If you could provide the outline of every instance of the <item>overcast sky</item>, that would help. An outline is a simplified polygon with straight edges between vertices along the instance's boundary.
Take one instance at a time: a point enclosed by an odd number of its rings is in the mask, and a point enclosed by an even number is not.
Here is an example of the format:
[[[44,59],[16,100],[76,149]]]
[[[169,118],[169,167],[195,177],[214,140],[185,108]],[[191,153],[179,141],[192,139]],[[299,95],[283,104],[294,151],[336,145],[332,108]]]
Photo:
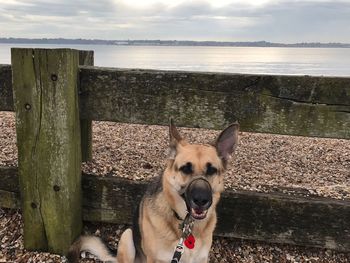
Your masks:
[[[327,0],[202,0],[190,1],[162,0],[32,0],[0,0],[0,37],[51,38],[61,37],[66,38],[131,39],[196,40],[239,41],[255,41],[264,40],[274,42],[292,43],[297,42],[343,42],[350,43],[350,0],[335,1]]]

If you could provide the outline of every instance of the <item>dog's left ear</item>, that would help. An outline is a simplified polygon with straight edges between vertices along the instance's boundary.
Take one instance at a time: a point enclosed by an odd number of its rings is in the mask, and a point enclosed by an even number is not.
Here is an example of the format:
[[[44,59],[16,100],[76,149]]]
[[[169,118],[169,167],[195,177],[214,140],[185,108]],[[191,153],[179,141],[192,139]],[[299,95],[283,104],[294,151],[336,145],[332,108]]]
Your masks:
[[[181,145],[185,145],[186,143],[186,142],[180,135],[172,119],[170,119],[169,131],[170,141],[170,146],[168,159],[175,159],[178,149]]]
[[[225,129],[221,132],[216,141],[215,146],[217,150],[219,156],[224,162],[228,162],[227,161],[236,148],[238,144],[239,123],[235,122],[230,125]]]

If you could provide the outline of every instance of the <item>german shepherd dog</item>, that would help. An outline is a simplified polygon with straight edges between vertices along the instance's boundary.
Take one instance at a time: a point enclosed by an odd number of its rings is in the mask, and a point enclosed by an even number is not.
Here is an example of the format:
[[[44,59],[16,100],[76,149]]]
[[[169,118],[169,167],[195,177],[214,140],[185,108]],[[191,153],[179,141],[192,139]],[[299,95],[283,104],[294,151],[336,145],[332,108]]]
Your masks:
[[[87,251],[95,255],[102,261],[125,263],[167,263],[171,262],[198,263],[208,262],[208,255],[211,247],[213,232],[217,221],[216,212],[216,206],[224,189],[224,173],[229,157],[237,146],[239,125],[235,122],[223,130],[214,142],[209,144],[191,144],[181,137],[178,131],[171,121],[169,128],[170,138],[170,150],[165,171],[150,184],[140,203],[134,218],[133,227],[124,231],[118,245],[118,253],[115,258],[99,238],[91,236],[82,236],[71,246],[68,256],[69,262],[78,262],[81,251]]]

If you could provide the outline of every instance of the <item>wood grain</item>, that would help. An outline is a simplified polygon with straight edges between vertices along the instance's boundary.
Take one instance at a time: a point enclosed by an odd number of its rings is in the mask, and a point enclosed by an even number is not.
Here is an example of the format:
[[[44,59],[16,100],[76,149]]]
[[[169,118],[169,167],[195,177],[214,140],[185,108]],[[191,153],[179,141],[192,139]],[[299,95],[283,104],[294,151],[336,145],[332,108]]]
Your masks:
[[[24,244],[27,249],[44,250],[60,254],[65,254],[73,240],[80,234],[82,226],[81,199],[81,175],[80,168],[81,162],[80,129],[77,86],[78,78],[78,51],[67,49],[12,49],[13,88],[16,113],[16,127],[18,151],[19,175],[22,208],[24,220]]]
[[[175,118],[177,124],[181,126],[219,129],[236,120],[240,122],[242,131],[321,137],[340,138],[350,139],[350,78],[340,77],[282,76],[233,74],[225,73],[209,73],[107,68],[89,67],[80,67],[80,110],[82,119],[114,121],[118,122],[167,125],[170,117]],[[11,103],[9,95],[0,99],[0,110],[11,108]],[[8,82],[8,66],[1,66],[0,75],[7,76],[4,81]],[[10,86],[6,84],[2,93],[10,94]]]
[[[269,193],[261,193],[249,191],[225,191],[217,209],[218,213],[218,224],[214,235],[254,240],[261,240],[265,242],[274,242],[325,248],[350,252],[350,202],[320,197],[307,197],[300,195],[291,195],[273,192]],[[82,174],[83,194],[83,218],[87,221],[122,224],[130,224],[133,213],[147,186],[147,182],[140,182],[114,177],[104,177]],[[0,188],[0,192],[16,195],[17,168],[0,168]],[[8,201],[0,199],[0,206],[6,206]],[[14,201],[11,207],[18,207],[18,202]]]
[[[12,70],[10,65],[4,65],[0,64],[0,110],[3,111],[14,111],[13,99],[12,84]]]
[[[88,119],[81,119],[80,121],[81,133],[81,143],[82,157],[82,161],[85,162],[92,160],[92,121]],[[93,66],[94,64],[94,51],[79,50],[79,65]]]

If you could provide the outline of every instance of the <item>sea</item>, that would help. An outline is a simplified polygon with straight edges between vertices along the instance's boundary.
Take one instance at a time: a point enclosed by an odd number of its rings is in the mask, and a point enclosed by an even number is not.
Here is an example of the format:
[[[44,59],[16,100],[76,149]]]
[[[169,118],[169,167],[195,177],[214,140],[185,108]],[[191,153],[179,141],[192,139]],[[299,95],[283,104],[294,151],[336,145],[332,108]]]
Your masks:
[[[254,74],[293,75],[332,76],[339,76],[350,77],[350,48],[299,48],[277,47],[234,47],[200,46],[134,46],[112,45],[63,45],[41,44],[0,44],[0,64],[11,64],[11,47],[63,48],[72,48],[82,50],[94,50],[95,66],[122,68],[132,68],[185,71],[219,72]]]

